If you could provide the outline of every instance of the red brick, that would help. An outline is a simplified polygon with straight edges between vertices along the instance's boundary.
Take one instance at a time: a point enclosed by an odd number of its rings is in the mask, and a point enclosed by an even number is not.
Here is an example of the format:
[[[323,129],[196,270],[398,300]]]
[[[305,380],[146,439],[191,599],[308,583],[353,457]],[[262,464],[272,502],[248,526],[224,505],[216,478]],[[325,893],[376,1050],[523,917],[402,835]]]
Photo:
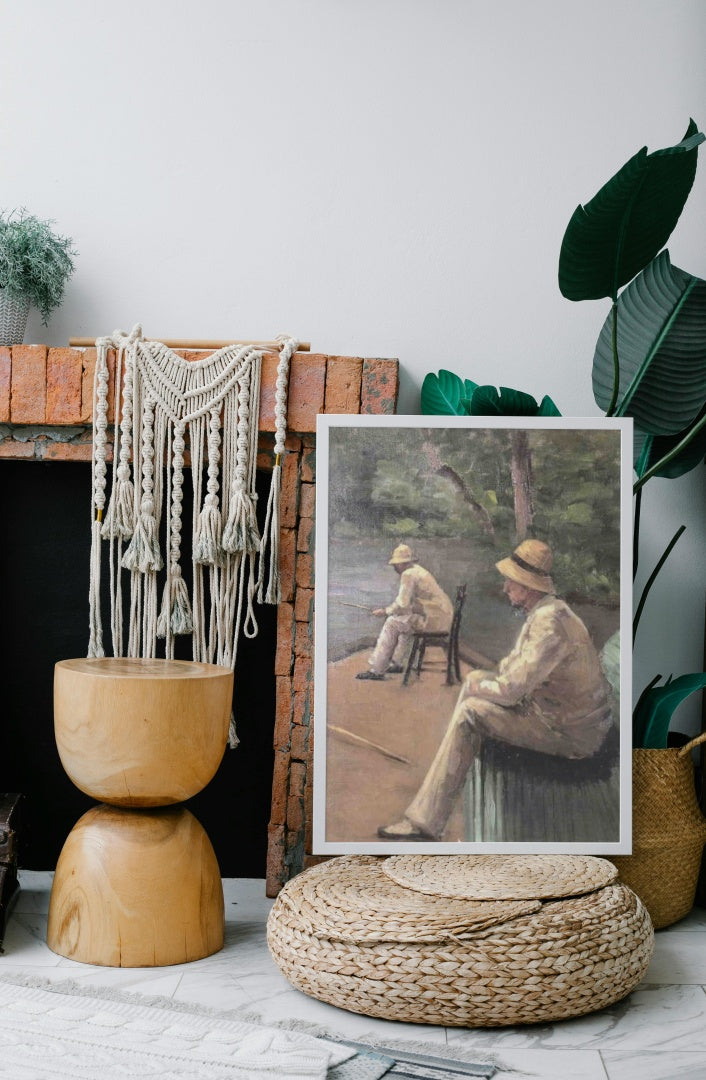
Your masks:
[[[51,424],[77,424],[81,422],[83,356],[79,350],[67,348],[49,348],[47,360],[47,380],[46,423]]]
[[[311,853],[313,845],[312,841],[313,825],[313,770],[309,767],[307,770],[307,775],[304,796],[304,849],[305,853]]]
[[[275,750],[274,760],[270,825],[284,824],[286,820],[286,806],[288,795],[288,782],[290,762],[290,757],[288,751]]]
[[[398,361],[393,359],[366,359],[363,363],[360,412],[367,414],[394,414],[396,406],[399,386]]]
[[[302,798],[296,798],[290,795],[287,807],[287,820],[288,840],[291,844],[292,839],[296,844],[304,828],[304,807]]]
[[[91,423],[93,416],[93,389],[96,359],[97,350],[94,348],[86,348],[83,350],[82,365],[82,387],[80,421],[83,423]]]
[[[287,409],[287,429],[293,432],[314,432],[316,427],[316,413],[323,411],[326,374],[326,357],[319,354],[296,353],[291,360]],[[260,404],[260,426],[263,431],[275,431],[275,405],[276,377],[279,354],[266,352],[263,357]]]
[[[296,582],[298,588],[303,588],[310,589],[314,587],[314,559],[312,555],[304,553],[299,553],[296,562]]]
[[[325,413],[356,414],[360,411],[360,400],[363,362],[362,358],[339,357],[329,357],[327,365],[325,395]]]
[[[302,444],[301,438],[290,433],[287,433],[285,439],[285,450],[289,453],[294,453],[298,454],[301,452]]]
[[[314,552],[315,526],[313,518],[304,517],[300,519],[297,534],[297,552]]]
[[[43,460],[78,461],[92,461],[92,449],[89,443],[60,443],[48,441],[43,444],[43,451],[41,455]],[[107,461],[112,460],[112,448],[107,448]]]
[[[291,678],[283,676],[277,676],[275,680],[276,688],[275,723],[274,728],[273,743],[276,750],[288,750],[290,744],[292,720],[292,710],[293,704]]]
[[[315,484],[311,483],[302,483],[300,487],[298,512],[300,517],[308,517],[313,518],[315,515],[315,507],[316,491]]]
[[[274,669],[276,675],[291,675],[293,659],[294,608],[292,603],[279,603],[277,614],[277,640]]]
[[[301,656],[305,658],[311,659],[313,655],[313,641],[312,626],[310,623],[296,622],[295,651],[297,657]]]
[[[275,899],[285,881],[284,865],[285,847],[285,824],[272,825],[268,826],[268,845],[266,869],[266,897]]]
[[[10,419],[10,399],[11,377],[11,350],[7,347],[0,347],[0,423],[7,423]]]
[[[292,761],[306,762],[308,759],[308,740],[309,728],[301,725],[295,725],[292,730],[291,743],[291,757]]]
[[[34,457],[36,444],[32,441],[22,442],[11,439],[7,439],[0,443],[0,458],[17,459],[30,459]]]
[[[280,533],[280,571],[281,593],[283,602],[290,602],[294,600],[294,590],[296,555],[296,531],[292,529],[282,529]]]
[[[299,458],[297,454],[286,454],[282,462],[280,509],[280,521],[282,526],[291,528],[296,525],[297,520],[299,497]]]
[[[304,482],[315,482],[316,476],[316,454],[315,447],[308,446],[304,440],[301,464],[301,480]]]
[[[289,797],[295,796],[301,798],[304,796],[307,772],[306,765],[301,762],[290,762],[290,768],[289,791]]]
[[[307,690],[312,681],[312,665],[311,660],[303,657],[298,657],[295,661],[294,675],[292,682],[292,687],[295,692]]]
[[[38,345],[14,346],[12,350],[11,387],[11,399],[10,418],[13,423],[22,424],[41,424],[45,423],[46,403],[46,369],[47,347]]]
[[[297,590],[297,594],[295,600],[295,619],[299,622],[308,622],[313,619],[314,609],[314,590],[302,588]]]
[[[311,713],[310,704],[310,689],[294,692],[293,697],[293,707],[292,720],[295,727],[300,726],[306,726],[310,724],[310,717]],[[292,733],[292,740],[294,737],[294,730]]]

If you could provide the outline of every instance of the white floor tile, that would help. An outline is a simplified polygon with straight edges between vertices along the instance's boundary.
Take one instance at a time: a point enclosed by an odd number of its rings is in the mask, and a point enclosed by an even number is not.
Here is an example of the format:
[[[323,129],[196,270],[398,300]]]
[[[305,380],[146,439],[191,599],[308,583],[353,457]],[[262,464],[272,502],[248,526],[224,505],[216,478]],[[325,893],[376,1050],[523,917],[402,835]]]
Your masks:
[[[264,883],[256,879],[224,880],[226,930],[224,950],[194,963],[164,968],[119,969],[80,964],[52,953],[45,943],[51,872],[22,871],[19,898],[8,924],[0,966],[0,973],[23,974],[52,980],[73,979],[86,986],[109,987],[149,996],[168,997],[206,1007],[237,1011],[267,1023],[297,1024],[325,1030],[352,1040],[413,1043],[462,1048],[497,1066],[496,1080],[519,1080],[523,1077],[558,1080],[706,1080],[706,978],[706,911],[698,909],[673,927],[657,932],[655,954],[643,983],[628,999],[596,1014],[555,1024],[495,1029],[457,1029],[399,1023],[362,1016],[322,1003],[295,990],[280,973],[267,950],[264,925],[273,902],[265,897]]]
[[[706,1059],[703,1053],[678,1051],[669,1053],[604,1051],[602,1055],[608,1080],[703,1080],[706,1075]]]

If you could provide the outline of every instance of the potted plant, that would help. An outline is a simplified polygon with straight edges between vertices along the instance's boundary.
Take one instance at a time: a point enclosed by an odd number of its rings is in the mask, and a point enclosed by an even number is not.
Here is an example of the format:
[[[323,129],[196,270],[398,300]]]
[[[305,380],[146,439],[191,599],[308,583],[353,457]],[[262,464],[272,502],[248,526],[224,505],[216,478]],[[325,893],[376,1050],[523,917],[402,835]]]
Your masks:
[[[72,240],[58,235],[52,229],[53,222],[40,219],[21,210],[0,214],[0,345],[20,344],[23,339],[30,306],[35,306],[40,312],[45,326],[52,311],[62,303],[66,282],[74,270]]]
[[[643,147],[585,204],[577,207],[565,231],[559,259],[559,287],[565,298],[577,300],[609,298],[612,306],[598,338],[593,364],[593,397],[607,416],[632,416],[634,424],[635,513],[634,572],[638,563],[642,489],[653,476],[676,478],[703,463],[706,452],[706,281],[674,266],[664,247],[679,218],[695,177],[698,147],[705,138],[692,120],[679,144],[650,154]],[[667,925],[687,913],[693,902],[706,827],[696,801],[689,750],[706,735],[681,748],[667,748],[673,710],[690,694],[706,687],[706,672],[694,672],[666,678],[658,674],[644,689],[633,712],[633,855],[615,858],[623,878],[643,898],[656,926]],[[504,388],[481,387],[446,371],[425,378],[422,390],[422,413],[553,415],[558,411],[549,397],[539,404],[530,396]],[[649,576],[636,608],[633,624],[634,641],[650,589],[685,528],[680,525]],[[612,639],[603,650],[610,660],[618,645]]]

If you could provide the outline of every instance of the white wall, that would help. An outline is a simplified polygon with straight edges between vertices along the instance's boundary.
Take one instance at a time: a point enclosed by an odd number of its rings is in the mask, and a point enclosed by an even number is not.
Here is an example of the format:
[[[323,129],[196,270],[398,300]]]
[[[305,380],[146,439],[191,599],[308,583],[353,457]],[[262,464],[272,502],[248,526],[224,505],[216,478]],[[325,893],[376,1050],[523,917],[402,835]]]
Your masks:
[[[207,0],[185,6],[165,1],[24,0],[3,6],[0,207],[25,206],[74,237],[80,256],[63,306],[46,329],[32,316],[26,340],[65,343],[70,336],[100,334],[141,321],[148,336],[225,338],[293,332],[325,352],[401,358],[400,412],[418,412],[422,376],[444,365],[477,381],[500,383],[553,397],[565,415],[597,415],[589,379],[594,343],[608,307],[605,302],[573,304],[560,297],[556,282],[558,252],[568,217],[642,144],[654,149],[679,141],[691,116],[706,126],[706,5],[700,0],[347,0]],[[704,602],[704,468],[679,482],[654,481],[644,505],[646,568],[681,521],[689,526],[645,616],[637,657],[637,687],[654,674],[702,670]],[[702,164],[689,202],[669,246],[674,263],[706,277],[706,165]]]

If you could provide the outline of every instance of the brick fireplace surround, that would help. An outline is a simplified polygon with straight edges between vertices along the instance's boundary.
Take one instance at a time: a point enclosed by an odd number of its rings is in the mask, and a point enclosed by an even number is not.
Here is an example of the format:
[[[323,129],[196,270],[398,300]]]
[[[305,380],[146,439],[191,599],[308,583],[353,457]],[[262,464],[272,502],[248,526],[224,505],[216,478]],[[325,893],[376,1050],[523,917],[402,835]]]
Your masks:
[[[359,414],[392,414],[395,410],[398,387],[398,361],[391,359],[371,359],[298,353],[292,359],[289,388],[287,453],[283,463],[281,520],[282,601],[278,609],[275,667],[276,705],[271,815],[268,829],[267,896],[275,896],[284,882],[302,869],[318,861],[311,853],[313,674],[315,431],[317,413]],[[48,461],[91,461],[93,379],[96,349],[53,348],[42,345],[0,347],[0,458]],[[271,469],[277,354],[266,353],[263,358],[258,467]],[[205,351],[175,350],[189,360],[209,354]],[[109,431],[109,460],[113,457]]]

